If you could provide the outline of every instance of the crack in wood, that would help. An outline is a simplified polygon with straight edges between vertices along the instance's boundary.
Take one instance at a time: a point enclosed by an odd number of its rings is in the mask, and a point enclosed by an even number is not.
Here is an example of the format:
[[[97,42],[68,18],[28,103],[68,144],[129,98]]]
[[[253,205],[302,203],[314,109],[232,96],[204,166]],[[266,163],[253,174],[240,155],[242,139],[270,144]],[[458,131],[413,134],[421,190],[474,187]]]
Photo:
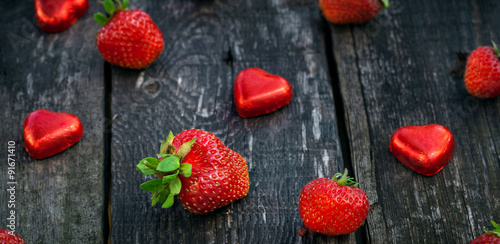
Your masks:
[[[324,43],[325,53],[329,74],[330,74],[334,101],[335,111],[337,119],[337,128],[344,166],[349,170],[351,176],[355,178],[355,174],[351,155],[351,151],[347,123],[340,88],[340,79],[338,71],[338,66],[334,56],[333,49],[334,44],[332,38],[332,32],[330,24],[322,16],[321,20],[322,28],[322,32]],[[355,233],[357,242],[369,243],[370,241],[368,222],[366,220],[359,229]]]
[[[104,100],[104,129],[103,133],[104,155],[104,173],[103,171],[104,179],[104,200],[103,229],[103,233],[104,237],[103,240],[107,240],[107,243],[111,243],[110,235],[111,221],[111,183],[112,185],[111,176],[111,142],[112,122],[114,118],[112,115],[111,107],[112,103],[112,71],[111,64],[105,61],[104,66],[104,92],[103,96]]]

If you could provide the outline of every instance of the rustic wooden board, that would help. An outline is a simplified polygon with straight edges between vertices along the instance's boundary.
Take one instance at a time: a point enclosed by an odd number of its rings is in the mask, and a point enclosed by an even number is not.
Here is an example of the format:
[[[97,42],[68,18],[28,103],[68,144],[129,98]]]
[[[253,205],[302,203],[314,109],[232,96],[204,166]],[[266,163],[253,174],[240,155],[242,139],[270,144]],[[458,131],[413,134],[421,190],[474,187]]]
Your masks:
[[[315,1],[284,1],[280,2],[262,1],[181,1],[171,0],[164,2],[148,1],[131,4],[148,12],[164,34],[166,47],[164,53],[153,65],[142,71],[125,70],[118,67],[112,67],[113,115],[117,116],[112,125],[112,172],[111,241],[116,243],[355,243],[355,234],[336,238],[310,233],[302,238],[296,233],[303,225],[298,213],[298,197],[303,186],[311,180],[320,177],[331,177],[344,167],[338,136],[333,94],[321,50],[322,38],[320,31],[322,27]],[[150,206],[149,194],[138,187],[148,179],[135,171],[135,165],[144,157],[154,155],[170,130],[175,134],[192,127],[210,131],[220,138],[227,146],[243,155],[248,162],[250,178],[250,192],[245,198],[207,215],[191,215],[177,200],[172,208],[167,210]],[[263,68],[269,72],[280,75],[290,81],[294,89],[294,97],[290,105],[271,114],[255,118],[243,119],[236,113],[232,97],[234,78],[241,69],[254,66]]]
[[[102,243],[105,239],[104,176],[103,110],[104,104],[103,67],[104,63],[100,57],[95,46],[95,32],[98,27],[94,22],[91,14],[86,15],[67,31],[59,34],[48,34],[38,30],[34,24],[34,16],[33,1],[3,1],[0,5],[0,102],[2,106],[0,135],[2,148],[0,152],[1,164],[0,184],[2,188],[0,199],[2,207],[0,214],[0,228],[6,228],[10,210],[15,210],[16,230],[27,243]],[[43,108],[56,111],[73,113],[80,118],[85,130],[82,140],[62,153],[43,160],[34,160],[26,152],[23,146],[22,128],[25,117],[32,111]],[[7,164],[8,153],[7,149],[8,141],[15,141],[15,171],[16,190],[15,195],[15,208],[9,209],[7,203],[11,196],[7,192],[8,183]],[[90,12],[96,11],[93,1]]]
[[[461,51],[471,51],[479,45],[490,45],[490,40],[497,40],[496,26],[500,24],[496,14],[500,9],[499,4],[489,1],[392,1],[392,7],[366,25],[331,26],[333,43],[332,47],[337,67],[349,138],[352,162],[357,178],[368,193],[370,202],[373,206],[367,221],[367,240],[372,243],[467,243],[483,232],[482,227],[491,227],[488,220],[500,218],[500,177],[499,143],[500,133],[498,128],[500,101],[496,99],[482,100],[470,96],[465,89],[462,78],[453,77],[449,69],[456,65],[455,53]],[[401,126],[430,124],[439,123],[449,128],[455,136],[456,144],[454,156],[441,172],[431,177],[422,176],[398,162],[389,150],[389,143],[392,133]]]

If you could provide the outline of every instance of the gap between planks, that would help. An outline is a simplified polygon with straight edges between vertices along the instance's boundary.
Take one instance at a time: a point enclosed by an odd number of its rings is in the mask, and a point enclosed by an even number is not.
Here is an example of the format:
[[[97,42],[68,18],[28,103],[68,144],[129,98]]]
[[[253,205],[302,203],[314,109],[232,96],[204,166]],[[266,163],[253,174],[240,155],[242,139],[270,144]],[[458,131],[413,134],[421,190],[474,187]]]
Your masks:
[[[326,57],[326,62],[332,88],[336,118],[337,118],[337,128],[344,166],[347,168],[351,177],[355,178],[354,174],[353,165],[351,154],[350,142],[348,136],[347,123],[345,115],[344,106],[340,89],[340,80],[338,72],[338,67],[333,52],[333,44],[331,25],[322,15],[321,20],[321,35],[323,35],[323,43],[324,57]],[[369,232],[366,220],[359,229],[354,232],[357,243],[369,243]]]
[[[111,225],[111,187],[112,183],[111,168],[111,141],[112,137],[111,132],[113,119],[112,114],[111,108],[112,102],[112,70],[110,62],[104,62],[104,95],[103,93],[104,101],[104,127],[103,135],[104,153],[104,170],[103,174],[104,178],[104,195],[105,197],[103,207],[104,205],[103,222],[103,233],[104,237],[103,240],[107,240],[107,244],[111,243],[111,237],[110,233]]]

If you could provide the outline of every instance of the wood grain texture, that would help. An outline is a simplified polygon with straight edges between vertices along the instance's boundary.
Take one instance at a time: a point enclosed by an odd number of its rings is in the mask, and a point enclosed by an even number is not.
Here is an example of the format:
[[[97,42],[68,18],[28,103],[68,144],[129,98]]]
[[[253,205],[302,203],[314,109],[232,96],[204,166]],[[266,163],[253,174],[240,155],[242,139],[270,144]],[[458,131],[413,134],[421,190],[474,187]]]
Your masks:
[[[499,99],[482,100],[469,96],[463,84],[463,79],[452,76],[449,69],[455,65],[455,53],[461,51],[471,51],[479,45],[490,45],[489,41],[498,39],[495,26],[500,24],[496,14],[500,9],[499,4],[491,1],[391,1],[392,6],[368,24],[362,25],[331,26],[334,52],[348,128],[352,161],[356,177],[365,188],[373,206],[367,221],[368,241],[372,243],[467,243],[482,233],[482,226],[491,227],[488,220],[500,217],[500,189],[499,128]],[[431,177],[422,176],[398,162],[389,150],[390,137],[395,130],[405,125],[422,125],[431,123],[439,123],[449,128],[455,136],[456,144],[454,156],[441,172]]]
[[[0,183],[1,187],[0,200],[2,207],[0,214],[0,228],[6,228],[9,210],[6,201],[11,198],[7,191],[7,146],[8,141],[14,141],[16,145],[14,158],[16,162],[15,172],[16,190],[15,194],[16,232],[28,243],[101,243],[105,240],[103,220],[104,213],[103,150],[103,63],[95,47],[95,33],[97,26],[94,22],[91,14],[86,15],[69,29],[59,34],[48,34],[41,31],[34,25],[34,16],[33,1],[19,1],[1,2],[0,9],[0,101],[2,105],[0,135],[2,147],[0,151],[1,165]],[[80,118],[85,130],[84,135],[78,143],[60,154],[41,160],[34,160],[26,152],[23,146],[22,132],[24,120],[29,113],[38,109],[47,109],[60,112],[71,112]],[[93,2],[90,12],[95,11]]]
[[[112,131],[112,218],[111,239],[115,243],[355,243],[355,234],[334,238],[311,233],[302,238],[297,233],[303,226],[298,213],[298,200],[301,189],[308,182],[319,177],[329,177],[345,167],[339,145],[332,90],[320,49],[321,33],[320,19],[315,1],[179,1],[171,0],[160,3],[153,1],[131,4],[148,12],[164,34],[166,47],[164,53],[153,65],[142,71],[134,71],[113,67],[113,98],[112,113],[117,115]],[[249,166],[250,192],[246,197],[207,215],[190,214],[177,200],[171,209],[150,206],[149,194],[138,187],[150,177],[141,176],[134,168],[142,158],[156,154],[160,144],[170,131],[177,133],[193,127],[212,132],[229,147],[245,157]],[[294,90],[294,97],[289,105],[268,115],[247,119],[240,118],[233,104],[232,92],[234,79],[238,72],[247,67],[260,67],[271,73],[280,75],[290,81]]]

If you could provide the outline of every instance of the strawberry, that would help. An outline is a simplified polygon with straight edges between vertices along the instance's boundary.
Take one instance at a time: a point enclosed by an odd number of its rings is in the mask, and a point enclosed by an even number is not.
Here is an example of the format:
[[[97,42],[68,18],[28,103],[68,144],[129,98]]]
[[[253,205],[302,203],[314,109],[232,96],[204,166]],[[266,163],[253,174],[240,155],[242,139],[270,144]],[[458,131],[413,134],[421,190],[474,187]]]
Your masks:
[[[128,0],[124,0],[122,4],[119,0],[115,0],[120,6],[116,7],[112,0],[104,0],[104,7],[110,16],[108,19],[103,13],[97,13],[93,16],[97,22],[103,26],[98,32],[96,39],[97,47],[101,55],[104,59],[112,64],[126,68],[137,69],[142,69],[147,67],[157,59],[163,51],[164,47],[163,35],[160,30],[154,23],[148,14],[139,9],[127,10]]]
[[[359,228],[368,215],[369,209],[369,204],[367,196],[361,189],[357,188],[358,183],[352,181],[352,178],[347,176],[347,168],[344,174],[338,173],[334,175],[333,180],[324,178],[320,178],[312,181],[303,187],[299,200],[299,213],[304,223],[305,227],[312,231],[327,235],[341,235],[351,233]]]
[[[496,222],[492,221],[491,222],[495,228],[495,230],[488,231],[486,228],[484,230],[486,233],[478,237],[469,243],[472,244],[500,244],[500,227]]]
[[[382,7],[386,9],[389,5],[388,0],[319,0],[319,6],[325,18],[329,21],[335,24],[345,24],[354,23],[358,24],[367,22],[375,17]]]
[[[464,80],[467,91],[473,96],[481,98],[493,98],[500,95],[500,64],[499,57],[500,57],[498,49],[495,43],[493,43],[493,47],[487,46],[478,47],[468,56]]]
[[[153,175],[160,177],[141,184],[141,188],[152,193],[152,206],[158,202],[163,203],[162,207],[167,208],[173,205],[175,195],[177,195],[184,207],[193,213],[204,214],[229,204],[246,196],[249,190],[249,180],[247,164],[242,156],[225,146],[219,139],[209,132],[196,129],[190,129],[182,132],[174,137],[171,132],[165,141],[161,143],[159,159],[149,157],[142,160],[137,166],[137,170],[146,175]]]
[[[4,229],[0,229],[0,243],[17,244],[25,244],[25,243],[21,237],[15,233]]]

